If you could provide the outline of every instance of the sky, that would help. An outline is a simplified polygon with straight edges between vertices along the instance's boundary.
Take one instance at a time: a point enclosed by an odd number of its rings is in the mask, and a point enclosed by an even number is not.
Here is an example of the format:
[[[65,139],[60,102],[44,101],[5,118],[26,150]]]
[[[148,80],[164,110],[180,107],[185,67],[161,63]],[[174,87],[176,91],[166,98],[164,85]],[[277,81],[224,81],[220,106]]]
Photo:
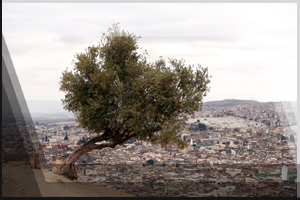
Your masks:
[[[160,56],[180,59],[184,58],[187,65],[192,64],[207,67],[211,76],[210,91],[204,99],[205,102],[210,101],[228,99],[243,99],[261,101],[297,101],[297,3],[242,3],[224,4],[220,3],[154,4],[143,3],[139,4],[80,3],[76,4],[66,3],[24,3],[2,3],[2,31],[26,100],[61,100],[65,94],[59,91],[59,83],[62,72],[67,68],[71,69],[74,55],[84,51],[88,46],[95,45],[100,41],[102,32],[106,32],[113,22],[120,22],[120,28],[142,37],[139,41],[140,51],[148,50],[148,61],[155,61]]]

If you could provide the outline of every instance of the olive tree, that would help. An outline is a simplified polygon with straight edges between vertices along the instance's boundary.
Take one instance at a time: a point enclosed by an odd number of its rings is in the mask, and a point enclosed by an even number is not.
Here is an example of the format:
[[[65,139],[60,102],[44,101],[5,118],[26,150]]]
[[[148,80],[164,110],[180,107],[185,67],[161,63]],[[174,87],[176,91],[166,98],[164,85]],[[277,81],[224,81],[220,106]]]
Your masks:
[[[170,59],[166,62],[161,56],[156,62],[147,62],[146,53],[139,53],[138,41],[140,38],[131,33],[120,29],[117,24],[113,24],[102,36],[98,45],[88,47],[83,53],[76,54],[72,69],[63,72],[60,83],[60,90],[65,92],[65,97],[62,101],[65,109],[74,113],[80,126],[88,131],[92,138],[77,149],[58,167],[53,171],[72,179],[77,179],[75,163],[80,156],[95,149],[112,148],[134,138],[138,140],[148,141],[163,146],[171,144],[182,148],[187,145],[181,138],[179,133],[183,128],[188,116],[201,109],[203,98],[209,90],[210,78],[208,74],[208,69],[200,66],[186,66],[184,60]]]

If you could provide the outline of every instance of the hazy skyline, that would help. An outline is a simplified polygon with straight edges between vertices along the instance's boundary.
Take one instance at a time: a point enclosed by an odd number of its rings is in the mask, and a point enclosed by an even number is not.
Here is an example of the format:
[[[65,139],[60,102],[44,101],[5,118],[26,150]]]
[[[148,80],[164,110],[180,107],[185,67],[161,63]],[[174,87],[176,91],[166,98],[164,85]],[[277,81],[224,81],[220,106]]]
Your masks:
[[[139,42],[140,47],[149,53],[148,61],[153,61],[161,56],[165,58],[184,58],[187,64],[199,64],[209,68],[209,73],[212,77],[211,90],[203,101],[209,101],[227,99],[245,99],[261,101],[297,101],[297,3],[291,3],[259,3],[209,4],[205,3],[187,4],[110,4],[106,3],[92,4],[72,4],[68,3],[50,4],[3,4],[2,12],[3,33],[26,100],[61,100],[65,94],[59,91],[59,82],[62,72],[67,68],[72,68],[71,62],[75,54],[83,51],[86,47],[99,43],[101,32],[105,32],[112,22],[119,22],[121,28],[142,37]]]

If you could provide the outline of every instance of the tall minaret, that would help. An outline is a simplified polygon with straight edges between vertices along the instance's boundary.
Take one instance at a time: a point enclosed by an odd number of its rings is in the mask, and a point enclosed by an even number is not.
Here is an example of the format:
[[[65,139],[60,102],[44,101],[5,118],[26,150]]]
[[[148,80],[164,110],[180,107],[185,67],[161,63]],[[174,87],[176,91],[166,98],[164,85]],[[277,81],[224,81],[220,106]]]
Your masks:
[[[282,175],[281,176],[283,181],[288,179],[288,169],[285,164],[282,168]]]
[[[59,154],[57,154],[56,159],[56,166],[59,166],[61,163],[61,155]]]

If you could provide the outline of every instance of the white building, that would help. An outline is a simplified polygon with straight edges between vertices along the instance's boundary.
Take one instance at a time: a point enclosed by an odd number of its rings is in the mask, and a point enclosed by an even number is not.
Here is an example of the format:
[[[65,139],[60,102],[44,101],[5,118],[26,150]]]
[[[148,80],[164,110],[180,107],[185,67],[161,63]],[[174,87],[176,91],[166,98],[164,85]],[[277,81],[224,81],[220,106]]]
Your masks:
[[[231,151],[231,153],[234,157],[236,154],[236,150],[235,152],[232,148]]]
[[[191,138],[190,144],[192,147],[193,143],[193,139]]]
[[[96,170],[90,169],[85,169],[85,171],[84,171],[86,175],[97,175],[98,174]]]

